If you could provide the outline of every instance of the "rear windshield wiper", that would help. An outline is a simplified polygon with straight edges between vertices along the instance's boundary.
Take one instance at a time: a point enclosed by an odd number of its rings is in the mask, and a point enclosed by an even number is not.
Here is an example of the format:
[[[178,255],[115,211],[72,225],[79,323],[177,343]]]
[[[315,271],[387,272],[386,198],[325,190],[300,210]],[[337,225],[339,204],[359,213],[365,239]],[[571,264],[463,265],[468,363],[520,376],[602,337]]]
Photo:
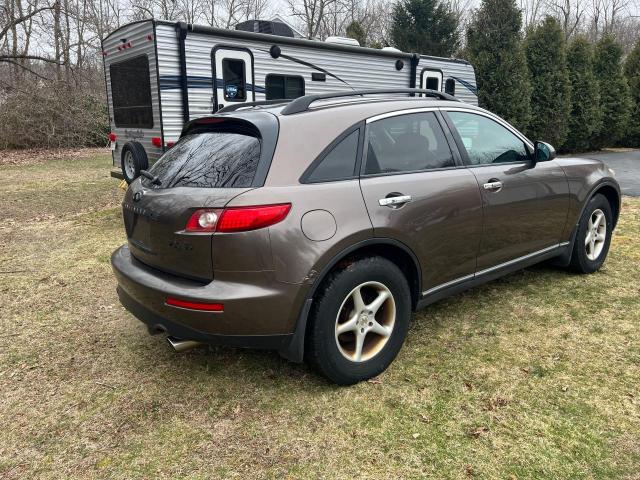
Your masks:
[[[161,181],[160,181],[158,176],[155,176],[146,170],[140,170],[140,174],[151,181],[152,184],[155,184],[159,186],[161,185]]]

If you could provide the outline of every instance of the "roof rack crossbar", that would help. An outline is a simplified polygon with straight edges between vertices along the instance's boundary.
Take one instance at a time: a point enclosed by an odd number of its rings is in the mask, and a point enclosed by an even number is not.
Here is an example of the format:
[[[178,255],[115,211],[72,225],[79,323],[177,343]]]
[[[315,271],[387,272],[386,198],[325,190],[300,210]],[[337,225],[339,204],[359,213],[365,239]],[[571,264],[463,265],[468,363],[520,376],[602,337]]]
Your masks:
[[[429,97],[434,97],[443,100],[460,102],[460,100],[449,94],[434,90],[410,88],[403,88],[401,89],[381,89],[361,90],[302,96],[297,98],[289,103],[281,112],[282,115],[290,115],[307,111],[312,103],[319,100],[343,97],[383,94],[420,94]]]
[[[275,100],[270,100],[249,102],[245,102],[228,105],[218,110],[216,113],[221,113],[232,112],[244,108],[252,107],[257,106],[264,106],[275,105],[284,103],[288,103],[292,100],[288,99],[279,99]]]

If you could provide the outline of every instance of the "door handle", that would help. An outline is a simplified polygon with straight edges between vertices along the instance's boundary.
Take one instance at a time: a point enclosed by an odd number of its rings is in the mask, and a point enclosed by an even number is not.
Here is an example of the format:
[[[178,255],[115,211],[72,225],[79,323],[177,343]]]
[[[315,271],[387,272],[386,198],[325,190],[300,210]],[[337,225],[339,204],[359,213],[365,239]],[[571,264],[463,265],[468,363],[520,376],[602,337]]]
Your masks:
[[[483,187],[484,189],[489,191],[496,192],[500,190],[502,188],[503,184],[502,182],[498,180],[492,179],[492,180],[486,183],[484,183]]]
[[[382,206],[391,206],[389,207],[398,206],[410,202],[413,198],[409,195],[400,195],[398,196],[387,197],[379,199],[379,205]]]

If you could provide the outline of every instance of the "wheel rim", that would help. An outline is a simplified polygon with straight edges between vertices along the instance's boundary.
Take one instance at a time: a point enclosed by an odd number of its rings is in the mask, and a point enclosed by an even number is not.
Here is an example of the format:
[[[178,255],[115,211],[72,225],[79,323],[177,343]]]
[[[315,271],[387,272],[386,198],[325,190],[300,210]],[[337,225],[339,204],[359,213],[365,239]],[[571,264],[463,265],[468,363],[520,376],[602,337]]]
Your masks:
[[[587,232],[585,238],[585,247],[587,258],[593,261],[599,257],[604,247],[607,231],[605,214],[601,209],[597,209],[590,215],[587,227]]]
[[[354,288],[346,297],[342,303],[335,321],[335,339],[339,350],[346,359],[353,362],[363,362],[369,360],[379,354],[390,338],[395,324],[396,314],[396,307],[394,298],[390,290],[381,283],[372,281],[363,283]]]
[[[132,152],[128,150],[125,153],[124,158],[124,162],[125,172],[128,178],[133,179],[135,176],[135,164]]]

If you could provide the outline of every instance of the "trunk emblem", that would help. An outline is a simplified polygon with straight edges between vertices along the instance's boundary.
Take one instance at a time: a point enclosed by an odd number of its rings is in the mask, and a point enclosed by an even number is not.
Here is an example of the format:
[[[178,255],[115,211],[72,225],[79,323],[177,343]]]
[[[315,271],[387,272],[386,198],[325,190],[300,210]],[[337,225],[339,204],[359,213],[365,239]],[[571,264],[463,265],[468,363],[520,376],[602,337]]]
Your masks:
[[[143,191],[137,191],[133,196],[133,201],[136,202],[140,201],[144,193]]]

